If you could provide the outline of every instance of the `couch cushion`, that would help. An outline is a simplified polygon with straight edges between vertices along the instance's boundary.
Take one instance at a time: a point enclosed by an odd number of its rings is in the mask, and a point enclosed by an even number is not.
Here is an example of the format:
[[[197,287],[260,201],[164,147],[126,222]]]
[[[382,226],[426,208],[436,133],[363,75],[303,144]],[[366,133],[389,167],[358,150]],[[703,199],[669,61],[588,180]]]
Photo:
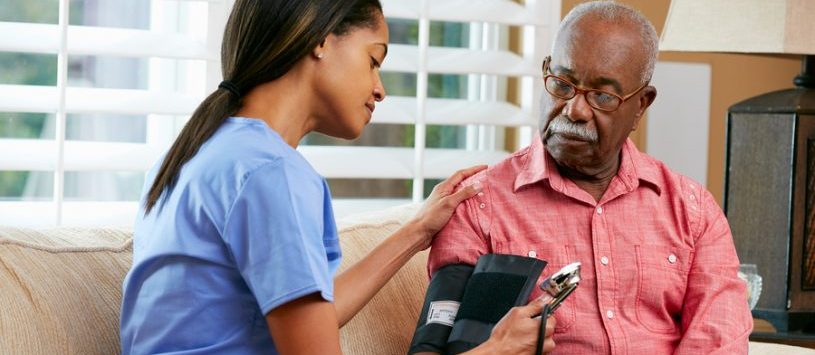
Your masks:
[[[126,229],[100,229],[61,228],[46,230],[38,230],[0,227],[0,335],[0,349],[7,354],[113,354],[119,352],[118,324],[122,281],[132,261],[131,231]]]

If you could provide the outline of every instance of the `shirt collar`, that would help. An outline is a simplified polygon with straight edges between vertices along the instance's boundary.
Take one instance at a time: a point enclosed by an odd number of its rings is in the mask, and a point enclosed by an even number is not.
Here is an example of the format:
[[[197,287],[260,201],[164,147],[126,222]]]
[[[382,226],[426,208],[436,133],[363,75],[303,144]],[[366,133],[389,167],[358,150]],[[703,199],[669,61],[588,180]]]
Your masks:
[[[514,188],[516,192],[521,188],[541,181],[548,180],[551,187],[556,190],[562,191],[564,182],[557,169],[554,160],[545,149],[540,137],[536,134],[531,145],[522,169],[515,179]],[[621,150],[621,162],[617,176],[631,192],[638,187],[640,181],[644,182],[655,190],[657,194],[661,194],[662,188],[657,167],[649,157],[639,151],[631,140],[627,139]]]

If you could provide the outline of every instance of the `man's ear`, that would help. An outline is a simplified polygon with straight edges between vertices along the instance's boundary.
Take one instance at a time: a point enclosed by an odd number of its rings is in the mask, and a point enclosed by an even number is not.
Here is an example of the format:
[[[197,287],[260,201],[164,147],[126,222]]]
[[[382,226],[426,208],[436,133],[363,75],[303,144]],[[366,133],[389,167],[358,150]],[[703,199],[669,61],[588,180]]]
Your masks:
[[[631,130],[634,131],[637,129],[640,121],[648,107],[653,103],[657,95],[657,91],[655,87],[651,86],[648,86],[643,89],[642,95],[640,96],[638,101],[639,105],[638,111],[636,113],[636,118],[633,125]]]
[[[639,111],[637,115],[642,116],[647,108],[655,101],[657,94],[657,89],[654,87],[649,85],[644,88],[642,94],[639,99]]]

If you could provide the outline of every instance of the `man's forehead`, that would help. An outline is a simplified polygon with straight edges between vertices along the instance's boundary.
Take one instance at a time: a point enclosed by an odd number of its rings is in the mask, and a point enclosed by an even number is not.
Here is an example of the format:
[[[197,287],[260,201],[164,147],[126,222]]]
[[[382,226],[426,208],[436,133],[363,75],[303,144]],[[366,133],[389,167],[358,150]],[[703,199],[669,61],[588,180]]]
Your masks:
[[[587,33],[574,33],[583,31],[577,30],[559,34],[553,49],[550,67],[554,73],[567,74],[573,79],[585,81],[584,85],[588,84],[599,85],[613,85],[618,91],[622,91],[622,86],[635,85],[639,84],[644,54],[643,48],[638,38],[632,38],[626,35],[621,37],[618,31]]]
[[[623,87],[625,78],[625,71],[616,70],[612,67],[607,65],[608,61],[604,59],[602,54],[596,54],[597,58],[590,60],[580,60],[579,54],[573,54],[568,51],[557,51],[553,53],[550,65],[551,71],[557,75],[564,76],[583,86],[599,88],[599,87],[612,86],[618,94],[624,91]]]

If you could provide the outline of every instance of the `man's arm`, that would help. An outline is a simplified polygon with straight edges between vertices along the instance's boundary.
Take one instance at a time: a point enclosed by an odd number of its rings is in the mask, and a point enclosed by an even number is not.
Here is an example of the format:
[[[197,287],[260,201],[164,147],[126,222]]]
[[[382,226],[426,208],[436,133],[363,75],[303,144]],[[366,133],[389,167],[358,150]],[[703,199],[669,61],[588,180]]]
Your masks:
[[[482,199],[489,195],[489,185],[485,182],[481,182],[482,194],[458,205],[448,222],[439,232],[433,241],[428,258],[428,275],[431,276],[442,267],[453,264],[461,264],[474,265],[480,256],[491,252],[490,244],[481,227],[483,220],[490,217],[483,214],[485,210],[480,213],[477,207]],[[486,174],[482,172],[461,184],[465,186],[484,179]]]
[[[689,275],[682,315],[682,323],[683,337],[675,354],[748,354],[748,338],[752,328],[752,317],[747,304],[745,283],[737,276],[739,264],[728,223],[723,213],[709,192],[702,189],[699,203],[700,219],[695,240],[694,256]]]

